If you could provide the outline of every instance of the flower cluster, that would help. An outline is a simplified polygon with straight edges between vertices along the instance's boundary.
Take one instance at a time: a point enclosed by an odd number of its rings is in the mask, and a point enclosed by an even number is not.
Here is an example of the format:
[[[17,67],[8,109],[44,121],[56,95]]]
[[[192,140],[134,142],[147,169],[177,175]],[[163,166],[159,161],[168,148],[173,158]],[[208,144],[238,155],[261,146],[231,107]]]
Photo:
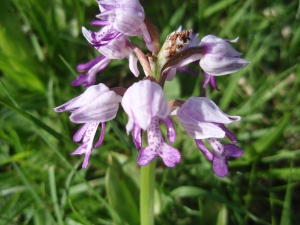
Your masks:
[[[82,28],[82,33],[89,43],[102,54],[88,63],[78,65],[77,69],[84,72],[71,84],[75,86],[82,85],[87,88],[83,94],[54,109],[57,112],[71,111],[70,121],[83,125],[73,137],[74,142],[83,142],[72,154],[85,154],[83,168],[87,167],[93,147],[98,147],[104,139],[106,122],[115,118],[120,104],[128,117],[126,128],[127,134],[131,133],[134,144],[139,151],[139,155],[137,161],[140,166],[144,166],[151,162],[155,157],[161,157],[166,166],[173,167],[180,162],[181,155],[179,150],[171,146],[165,141],[160,128],[160,121],[166,126],[168,143],[173,143],[176,138],[176,131],[171,117],[176,119],[191,138],[195,139],[195,144],[208,160],[212,161],[215,174],[220,177],[224,177],[228,174],[227,157],[239,158],[244,151],[234,144],[223,144],[218,140],[227,136],[232,143],[236,143],[236,138],[224,125],[240,120],[240,117],[227,115],[212,101],[205,97],[207,84],[210,83],[214,89],[218,89],[216,84],[215,77],[235,72],[246,66],[248,62],[241,58],[241,54],[231,47],[230,42],[236,42],[222,39],[212,35],[208,35],[199,40],[198,34],[194,34],[191,30],[185,30],[180,28],[169,35],[161,48],[159,43],[160,37],[157,29],[146,15],[143,8],[138,0],[97,0],[101,12],[91,24],[102,28],[95,32]],[[172,81],[177,72],[187,72],[198,76],[198,72],[188,69],[187,65],[194,62],[198,63],[204,76],[203,85],[203,93],[201,97],[191,97],[186,100],[175,100],[167,101],[163,88],[165,81]],[[120,87],[108,87],[102,83],[95,85],[96,75],[107,67],[111,60],[129,58],[129,67],[134,76],[139,76],[140,72],[137,67],[137,62],[141,63],[145,77],[141,80],[131,85],[128,89]],[[135,45],[130,41],[129,36],[142,36],[146,46],[151,53],[145,54]],[[101,124],[101,132],[99,140],[93,146],[93,141],[97,129]],[[142,132],[147,132],[147,146],[142,148]],[[203,140],[210,145],[210,149],[204,144]]]

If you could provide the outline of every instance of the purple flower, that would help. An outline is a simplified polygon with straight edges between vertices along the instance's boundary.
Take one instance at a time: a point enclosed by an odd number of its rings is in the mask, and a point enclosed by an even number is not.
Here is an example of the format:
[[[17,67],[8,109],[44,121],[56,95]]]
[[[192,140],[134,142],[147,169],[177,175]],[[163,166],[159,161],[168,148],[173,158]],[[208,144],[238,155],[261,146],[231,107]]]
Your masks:
[[[91,25],[97,25],[101,26],[109,24],[116,30],[121,33],[127,36],[137,36],[142,35],[146,44],[148,49],[153,52],[157,52],[153,44],[153,41],[146,25],[145,20],[146,17],[143,8],[138,0],[123,0],[113,1],[101,0],[97,0],[101,13],[97,17],[101,21],[93,21]]]
[[[99,125],[101,123],[102,128],[100,137],[98,141],[95,145],[96,148],[101,144],[104,138],[105,130],[105,122],[106,122],[115,118],[119,105],[120,100],[114,91],[110,91],[104,84],[100,84],[89,87],[84,93],[77,97],[60,106],[55,108],[54,111],[59,112],[71,111],[70,120],[75,123],[80,123],[84,124],[76,133],[73,137],[74,142],[78,142],[82,140],[82,144],[71,154],[85,154],[85,158],[82,167],[87,168],[89,159],[92,149],[94,136]]]
[[[138,0],[119,0],[115,1],[111,0],[97,0],[101,13],[96,17],[103,21],[107,21],[111,25],[112,25],[114,29],[125,35],[130,36],[135,36],[137,32],[142,25],[145,18],[145,14],[143,8]]]
[[[178,109],[171,114],[176,114],[180,123],[184,129],[195,141],[198,147],[208,160],[213,161],[213,165],[214,171],[216,175],[221,177],[225,177],[228,172],[227,166],[227,162],[226,157],[228,156],[237,158],[243,154],[243,151],[236,146],[232,144],[223,145],[215,138],[222,138],[226,136],[233,142],[236,142],[236,138],[224,125],[241,119],[237,116],[230,116],[221,111],[216,104],[207,98],[203,97],[191,97]],[[206,139],[214,150],[213,155],[210,150],[206,147],[202,141],[202,139]]]
[[[122,99],[122,105],[124,110],[128,115],[129,119],[126,128],[128,134],[132,129],[133,139],[135,144],[138,149],[141,147],[141,129],[147,130],[148,140],[148,146],[142,149],[141,149],[138,160],[138,164],[142,166],[146,165],[156,157],[160,156],[163,160],[164,164],[169,167],[172,167],[180,161],[181,156],[178,150],[166,144],[162,136],[159,126],[159,121],[161,121],[167,126],[167,135],[170,142],[174,142],[176,137],[174,126],[171,119],[168,116],[170,111],[162,88],[156,83],[149,80],[144,80],[134,84],[127,90]]]
[[[200,67],[202,68],[204,77],[204,89],[206,89],[206,85],[210,82],[213,88],[218,90],[213,76],[218,76],[225,75],[236,72],[244,67],[249,64],[249,62],[241,58],[241,54],[231,47],[230,42],[237,42],[238,38],[234,40],[225,40],[212,35],[208,35],[201,39],[199,46],[204,47],[204,52],[203,56],[200,61]]]
[[[249,64],[249,62],[241,58],[241,54],[231,47],[230,42],[236,42],[237,39],[231,41],[222,39],[212,35],[208,35],[203,37],[198,46],[194,46],[195,42],[186,48],[182,51],[172,57],[164,66],[162,70],[163,74],[167,72],[171,69],[178,68],[182,68],[190,63],[200,60],[200,66],[202,69],[204,77],[204,84],[203,86],[205,91],[207,85],[210,81],[214,89],[218,89],[213,76],[219,76],[228,74],[236,72],[244,67]]]
[[[200,65],[203,70],[208,74],[215,76],[225,75],[236,72],[244,67],[249,64],[249,62],[241,58],[241,54],[231,47],[230,42],[237,42],[238,38],[231,41],[222,39],[212,35],[208,35],[203,37],[199,45],[205,48],[203,56],[200,61]]]
[[[134,55],[130,46],[128,38],[116,30],[109,25],[103,28],[98,32],[93,32],[89,31],[83,27],[82,30],[83,34],[90,44],[94,46],[103,56],[100,56],[93,60],[85,64],[78,65],[77,69],[80,71],[89,71],[85,74],[80,74],[76,80],[71,85],[77,86],[82,84],[87,87],[95,83],[96,79],[96,74],[104,69],[110,63],[111,59],[122,59],[126,57],[129,59],[129,67],[132,72],[135,76],[139,76],[139,72],[137,66],[137,59]]]
[[[161,87],[156,83],[149,80],[144,80],[133,84],[132,86],[128,88],[124,95],[122,99],[122,104],[124,111],[128,114],[129,120],[126,126],[127,134],[131,131],[134,125],[138,125],[141,129],[146,130],[149,126],[153,118],[163,119],[167,117],[170,112],[166,98],[164,93]]]

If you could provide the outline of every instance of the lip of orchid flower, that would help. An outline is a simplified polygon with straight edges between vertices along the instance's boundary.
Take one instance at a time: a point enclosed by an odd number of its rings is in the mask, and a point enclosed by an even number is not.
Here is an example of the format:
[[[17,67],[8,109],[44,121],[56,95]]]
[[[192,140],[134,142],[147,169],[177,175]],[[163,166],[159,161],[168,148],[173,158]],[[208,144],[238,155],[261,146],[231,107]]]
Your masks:
[[[73,141],[78,142],[82,140],[82,144],[74,151],[70,154],[72,155],[81,154],[85,154],[84,160],[82,165],[82,169],[83,169],[87,168],[89,161],[90,156],[93,148],[93,142],[96,131],[99,125],[99,123],[86,123],[74,134],[73,139]],[[96,147],[100,146],[103,141],[105,133],[105,123],[101,123],[102,129],[101,128],[101,133],[99,139],[95,145],[95,147]]]
[[[222,138],[229,133],[231,139],[233,134],[224,129],[221,125],[230,123],[233,121],[237,121],[241,118],[237,116],[230,116],[221,111],[216,104],[207,98],[203,97],[191,97],[179,108],[172,112],[172,115],[176,114],[180,123],[185,130],[191,137],[195,139],[218,138]]]
[[[123,97],[121,103],[125,112],[126,112],[129,118],[128,122],[126,126],[127,134],[131,131],[134,125],[138,125],[141,129],[146,130],[149,126],[153,118],[163,119],[167,117],[170,111],[167,103],[165,95],[161,87],[156,83],[149,80],[143,80],[133,84],[130,88],[128,88]]]
[[[237,146],[233,144],[223,144],[221,143],[217,140],[213,138],[209,138],[208,140],[207,138],[208,143],[210,144],[214,151],[213,158],[213,167],[214,173],[218,176],[223,178],[224,177],[228,174],[228,166],[227,157],[231,157],[238,158],[242,156],[244,152],[244,151]]]
[[[164,163],[167,167],[174,167],[176,163],[180,162],[181,157],[180,152],[176,149],[166,144],[161,133],[159,126],[159,119],[155,118],[154,117],[152,121],[150,124],[147,129],[148,142],[148,146],[144,148],[140,151],[138,159],[138,163],[140,166],[144,166],[151,162],[155,157],[161,157]]]

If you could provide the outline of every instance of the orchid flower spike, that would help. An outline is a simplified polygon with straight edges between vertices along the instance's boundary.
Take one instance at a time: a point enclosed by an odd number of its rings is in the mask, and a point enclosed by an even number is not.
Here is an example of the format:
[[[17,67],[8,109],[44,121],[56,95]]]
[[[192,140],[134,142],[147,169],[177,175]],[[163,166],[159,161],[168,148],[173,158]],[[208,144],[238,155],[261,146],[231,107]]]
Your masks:
[[[163,121],[166,126],[168,131],[168,138],[170,142],[175,141],[175,130],[172,121],[168,116],[170,111],[162,88],[156,83],[149,80],[143,80],[130,86],[122,98],[122,105],[129,118],[128,122],[126,126],[127,134],[132,130],[134,141],[137,147],[140,147],[141,133],[141,130],[147,130],[148,140],[148,146],[141,149],[138,159],[138,165],[144,166],[151,162],[156,157],[160,156],[166,166],[171,167],[175,166],[175,164],[179,162],[181,157],[179,151],[165,143],[159,127],[159,121]]]
[[[101,144],[104,138],[105,130],[105,122],[106,122],[115,118],[119,105],[120,100],[120,96],[117,96],[114,91],[110,91],[104,84],[100,84],[89,87],[84,93],[77,97],[58,107],[54,108],[54,112],[63,112],[70,111],[71,113],[70,120],[75,123],[84,124],[76,133],[73,137],[74,142],[78,142],[82,140],[82,144],[71,154],[85,154],[85,158],[82,167],[85,168],[88,166],[89,159],[93,146],[93,140],[97,129],[100,123],[102,128],[99,140],[95,145],[96,148]]]

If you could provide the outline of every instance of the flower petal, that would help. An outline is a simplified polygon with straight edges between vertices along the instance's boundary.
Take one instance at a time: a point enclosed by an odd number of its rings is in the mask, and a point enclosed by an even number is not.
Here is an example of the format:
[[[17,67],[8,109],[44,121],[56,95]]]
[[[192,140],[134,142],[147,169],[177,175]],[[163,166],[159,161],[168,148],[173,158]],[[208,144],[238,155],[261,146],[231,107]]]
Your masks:
[[[240,148],[237,146],[233,144],[224,144],[224,147],[226,156],[237,158],[241,157],[243,155],[244,151]]]
[[[215,174],[220,177],[224,178],[228,173],[227,161],[225,157],[220,158],[216,157],[214,157],[213,162],[213,169]]]
[[[116,93],[112,91],[108,91],[108,92],[102,94],[99,98],[95,99],[88,104],[84,105],[77,109],[71,114],[70,119],[72,122],[77,123],[86,123],[105,122],[114,118],[115,118],[117,111],[119,106],[117,98]]]
[[[90,124],[86,123],[74,134],[73,139],[74,142],[78,142],[81,141],[85,134],[89,126],[89,125]]]
[[[170,117],[169,116],[163,119],[160,120],[165,124],[165,125],[167,129],[167,136],[168,140],[172,143],[176,140],[176,131],[173,123]]]
[[[225,75],[236,72],[249,64],[249,62],[243,59],[235,57],[230,57],[214,54],[205,54],[203,58],[200,61],[200,65],[203,70],[207,73],[214,76],[218,76]]]
[[[88,88],[84,93],[77,97],[58,107],[54,108],[54,111],[59,112],[69,111],[73,111],[83,106],[92,101],[100,96],[104,93],[109,92],[109,88],[107,87],[103,84],[98,84],[100,85],[95,85]]]
[[[206,122],[227,124],[232,122],[229,117],[229,116],[222,112],[219,108],[214,102],[209,99],[205,97],[191,97],[179,108],[177,113],[180,120],[184,120],[185,122],[194,123],[197,121]],[[233,117],[237,120],[239,118]]]
[[[141,128],[136,125],[135,125],[132,130],[132,136],[136,149],[140,150],[139,149],[141,148],[142,144],[142,133]]]
[[[99,139],[95,145],[94,147],[96,148],[100,146],[102,143],[104,139],[105,133],[105,122],[102,122],[101,125],[101,133]]]
[[[195,142],[197,146],[199,149],[209,161],[212,161],[213,159],[213,155],[210,150],[206,147],[202,141],[203,140],[197,139],[195,139]]]
[[[147,146],[147,147],[142,149],[139,154],[138,160],[138,164],[141,166],[145,166],[151,162],[156,156],[158,156],[157,152],[153,149],[152,148],[151,146]]]
[[[181,157],[180,152],[176,149],[170,146],[165,143],[164,143],[160,149],[158,153],[159,155],[162,159],[164,163],[167,167],[173,167],[179,162],[180,162]]]
[[[129,88],[127,90],[122,99],[122,104],[124,111],[128,114],[129,118],[128,124],[126,126],[127,134],[131,130],[133,126],[133,122],[145,131],[151,123],[152,118],[156,117],[160,119],[166,118],[170,111],[167,103],[166,98],[162,89],[158,84],[149,80],[144,80],[134,84]]]

